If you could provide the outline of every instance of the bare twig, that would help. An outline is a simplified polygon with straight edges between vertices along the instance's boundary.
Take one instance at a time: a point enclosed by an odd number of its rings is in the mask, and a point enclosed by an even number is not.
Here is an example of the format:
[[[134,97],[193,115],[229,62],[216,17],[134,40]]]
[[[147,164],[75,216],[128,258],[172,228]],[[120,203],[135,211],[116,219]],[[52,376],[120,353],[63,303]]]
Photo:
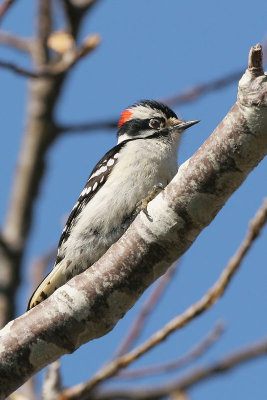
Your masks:
[[[171,96],[161,100],[171,107],[175,106],[176,107],[185,104],[194,100],[206,94],[219,90],[228,86],[238,81],[244,72],[245,68],[244,68],[212,81],[194,86],[191,88],[187,89],[181,93],[177,95]]]
[[[210,82],[194,86],[185,90],[179,94],[161,99],[164,103],[171,107],[176,107],[185,104],[194,100],[206,94],[223,88],[238,81],[242,74],[244,70],[239,70],[228,75]],[[57,129],[61,133],[85,132],[89,132],[103,129],[108,130],[108,129],[112,130],[117,127],[117,123],[118,119],[115,118],[105,121],[85,122],[77,124],[62,125],[58,125]]]
[[[4,68],[23,76],[36,79],[43,78],[47,78],[52,77],[63,74],[76,64],[79,60],[92,51],[97,47],[100,42],[99,36],[94,34],[89,36],[80,47],[75,48],[69,52],[65,54],[60,61],[55,64],[39,68],[36,72],[18,66],[10,62],[0,60],[0,67]]]
[[[154,309],[160,299],[162,295],[177,269],[178,262],[171,266],[163,277],[161,277],[156,285],[152,290],[144,303],[141,308],[139,313],[132,323],[129,330],[116,351],[114,357],[118,357],[122,355],[135,343],[139,336],[149,316]]]
[[[64,55],[60,61],[52,66],[41,72],[42,73],[50,75],[57,75],[61,74],[65,72],[75,65],[78,61],[90,53],[99,46],[100,42],[100,36],[97,34],[91,34],[86,37],[80,46],[72,49],[68,52],[64,54]]]
[[[50,34],[52,30],[52,25],[51,4],[51,0],[39,0],[39,7],[37,15],[38,16],[37,31],[37,40],[39,45],[36,50],[38,51],[38,56],[40,64],[45,64],[49,62],[49,53],[47,45],[47,41]]]
[[[63,4],[64,6],[67,23],[67,27],[69,32],[73,37],[77,37],[77,32],[86,12],[91,11],[92,7],[96,4],[98,0],[77,0],[79,1],[71,0],[63,0]]]
[[[16,1],[14,0],[6,0],[1,4],[0,9],[0,20],[1,20],[8,10],[13,4]]]
[[[251,222],[249,230],[245,238],[234,255],[230,260],[215,283],[205,294],[200,300],[192,305],[183,313],[173,319],[143,343],[128,353],[112,361],[102,368],[87,382],[65,390],[64,395],[69,399],[77,399],[87,395],[100,383],[118,373],[121,369],[126,367],[141,356],[146,353],[167,338],[172,333],[188,324],[194,318],[200,315],[214,304],[222,295],[228,286],[232,277],[239,267],[241,262],[260,232],[267,220],[267,198]]]
[[[256,77],[261,75],[264,73],[263,68],[263,63],[262,46],[259,44],[253,47],[255,48],[251,48],[248,59],[248,70]]]
[[[98,121],[94,122],[87,122],[75,124],[61,125],[57,125],[57,130],[58,132],[63,134],[67,133],[82,132],[88,132],[100,130],[113,130],[117,128],[118,124],[118,119],[113,119],[115,120]]]
[[[11,71],[19,75],[21,75],[30,78],[40,78],[40,74],[24,68],[22,67],[20,67],[13,63],[1,60],[0,61],[0,67]]]
[[[190,400],[190,399],[187,393],[183,391],[178,390],[180,391],[175,391],[169,394],[169,400]]]
[[[185,391],[202,382],[215,376],[229,371],[239,366],[244,363],[266,355],[267,351],[267,339],[265,338],[264,340],[253,343],[236,351],[232,352],[210,365],[194,368],[184,375],[171,381],[158,385],[153,385],[152,387],[142,386],[137,387],[102,388],[102,387],[93,392],[91,399],[96,400],[129,399],[136,400],[157,400],[162,399],[176,391]]]
[[[0,43],[7,46],[10,46],[18,50],[25,52],[29,52],[31,51],[32,41],[25,38],[22,38],[1,30],[0,33]]]
[[[60,371],[60,362],[57,360],[48,366],[42,389],[42,399],[45,400],[58,400],[62,387]]]
[[[194,361],[206,352],[214,343],[218,341],[224,331],[225,327],[224,323],[220,322],[215,325],[215,326],[202,340],[185,354],[176,360],[162,364],[147,366],[145,367],[127,370],[123,370],[116,376],[113,378],[124,379],[136,379],[158,374],[161,374],[182,368],[183,368],[193,361]]]

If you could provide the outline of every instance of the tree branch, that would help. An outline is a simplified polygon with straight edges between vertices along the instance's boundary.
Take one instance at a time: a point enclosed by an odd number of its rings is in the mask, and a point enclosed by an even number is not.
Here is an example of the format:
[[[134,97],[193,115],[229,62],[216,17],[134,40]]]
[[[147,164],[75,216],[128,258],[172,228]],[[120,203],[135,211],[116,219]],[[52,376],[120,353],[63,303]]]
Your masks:
[[[59,399],[62,388],[60,369],[60,363],[59,361],[55,361],[48,367],[46,373],[43,386],[42,389],[42,400],[54,400]]]
[[[32,78],[37,79],[35,78],[40,78],[40,74],[32,71],[31,70],[20,67],[15,64],[11,62],[0,60],[0,67],[11,71],[19,75],[26,76],[24,77]]]
[[[2,252],[0,262],[1,269],[0,280],[0,326],[5,325],[10,319],[14,318],[15,308],[15,295],[20,279],[20,268],[33,218],[33,210],[46,168],[46,154],[56,139],[58,134],[54,121],[54,111],[64,83],[67,78],[69,70],[71,64],[75,63],[75,57],[70,60],[69,65],[66,60],[66,69],[52,73],[58,64],[53,65],[53,60],[43,66],[43,43],[39,40],[34,40],[31,53],[35,64],[36,71],[47,72],[49,76],[39,76],[30,80],[25,133],[23,138],[13,185],[10,195],[9,206],[2,231],[2,238],[8,248],[12,249],[12,253]],[[77,37],[80,25],[76,20],[73,38]],[[81,15],[80,21],[90,7],[78,11]],[[78,50],[77,58],[83,57],[83,47]]]
[[[159,281],[155,287],[151,292],[143,304],[141,308],[140,312],[131,324],[130,328],[125,337],[121,342],[118,348],[115,352],[115,356],[113,357],[118,357],[124,354],[133,344],[139,336],[150,314],[154,309],[174,274],[177,269],[177,264],[179,263],[174,263]]]
[[[143,343],[128,353],[112,361],[103,367],[94,375],[92,379],[87,382],[65,390],[64,395],[70,400],[82,399],[86,398],[93,389],[105,380],[115,375],[122,369],[126,367],[163,341],[174,332],[188,324],[193,319],[199,316],[213,305],[222,295],[228,286],[232,277],[239,267],[242,260],[254,241],[258,236],[260,232],[267,220],[267,198],[251,222],[249,231],[236,253],[230,260],[218,279],[215,283],[204,295],[199,301],[189,307],[185,312],[169,321],[166,325],[154,334]]]
[[[100,42],[100,37],[95,34],[89,36],[85,40],[83,44],[79,47],[74,48],[63,56],[61,60],[54,64],[39,68],[36,72],[31,70],[20,67],[10,62],[0,60],[0,67],[10,70],[15,73],[26,77],[36,79],[54,77],[62,74],[66,72],[76,64],[80,60],[85,56],[90,53],[98,46]],[[57,133],[60,130],[56,129]]]
[[[176,360],[163,363],[156,365],[147,366],[139,368],[127,370],[123,370],[119,372],[120,373],[113,378],[117,379],[137,379],[155,375],[165,373],[183,368],[190,363],[194,361],[206,352],[221,336],[224,331],[224,325],[221,321],[215,325],[215,326],[203,339],[185,354]]]
[[[84,343],[109,332],[123,315],[129,310],[148,286],[167,270],[169,265],[189,248],[199,234],[214,218],[230,196],[242,183],[267,152],[267,77],[263,75],[256,77],[248,69],[239,83],[238,100],[221,123],[195,154],[179,168],[178,173],[164,191],[148,204],[149,221],[144,213],[140,214],[119,241],[112,246],[100,260],[81,274],[76,276],[58,290],[46,300],[24,315],[11,322],[1,331],[0,376],[3,395],[7,395],[30,376],[65,353],[72,352]],[[246,240],[235,257],[231,261],[217,282],[203,298],[184,313],[175,319],[150,340],[114,362],[92,379],[92,386],[113,375],[121,368],[127,365],[176,329],[183,326],[213,304],[226,288],[241,259],[245,255],[266,219],[266,211],[267,203],[265,202]],[[20,364],[23,368],[15,369]],[[258,51],[256,46],[253,50]]]
[[[22,38],[14,35],[4,31],[0,31],[0,43],[4,45],[13,47],[14,48],[23,52],[31,52],[32,45],[32,41],[25,38]]]
[[[233,72],[228,75],[210,82],[194,86],[185,90],[177,95],[167,97],[159,100],[171,107],[176,107],[185,104],[194,100],[206,94],[214,91],[219,90],[237,81],[242,76],[243,70],[238,70],[240,71]],[[118,118],[108,120],[104,121],[86,122],[76,124],[72,124],[64,125],[62,124],[57,126],[58,131],[63,134],[67,133],[82,132],[89,132],[99,130],[112,130],[116,128],[118,123]]]
[[[40,64],[45,64],[49,62],[49,53],[47,44],[48,38],[53,29],[53,25],[51,11],[51,0],[38,0],[38,10],[37,17],[38,15],[37,32],[38,50],[39,60]]]
[[[0,19],[2,19],[6,13],[13,4],[16,1],[14,0],[6,0],[1,4],[0,9]]]
[[[173,392],[187,390],[200,383],[205,380],[209,379],[215,375],[219,375],[229,371],[244,363],[259,357],[266,356],[267,350],[267,338],[261,341],[253,343],[244,348],[242,348],[227,355],[210,365],[195,368],[183,376],[176,379],[157,386],[153,384],[153,387],[139,387],[137,390],[136,387],[124,388],[99,388],[91,394],[90,399],[95,400],[129,399],[136,400],[157,400],[165,398]]]

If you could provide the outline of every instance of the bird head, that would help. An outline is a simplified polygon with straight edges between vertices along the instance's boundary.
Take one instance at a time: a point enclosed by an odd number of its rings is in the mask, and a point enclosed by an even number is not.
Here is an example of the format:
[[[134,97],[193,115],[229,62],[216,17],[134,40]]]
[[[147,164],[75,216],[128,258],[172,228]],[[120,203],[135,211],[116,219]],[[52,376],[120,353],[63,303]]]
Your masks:
[[[178,119],[177,115],[169,107],[162,103],[151,100],[142,100],[122,112],[118,125],[118,143],[131,139],[165,136],[173,136],[178,135],[191,126],[199,122],[199,120],[189,121],[186,122]]]

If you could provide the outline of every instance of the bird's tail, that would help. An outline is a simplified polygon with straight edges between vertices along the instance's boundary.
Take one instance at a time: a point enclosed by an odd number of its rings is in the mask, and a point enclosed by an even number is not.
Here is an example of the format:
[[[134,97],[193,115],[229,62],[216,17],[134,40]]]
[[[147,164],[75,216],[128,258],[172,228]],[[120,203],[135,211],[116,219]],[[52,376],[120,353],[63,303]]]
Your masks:
[[[29,310],[37,305],[50,296],[54,291],[67,282],[67,278],[65,274],[62,274],[62,264],[60,261],[52,270],[43,280],[37,288],[31,297],[29,301],[27,310]]]

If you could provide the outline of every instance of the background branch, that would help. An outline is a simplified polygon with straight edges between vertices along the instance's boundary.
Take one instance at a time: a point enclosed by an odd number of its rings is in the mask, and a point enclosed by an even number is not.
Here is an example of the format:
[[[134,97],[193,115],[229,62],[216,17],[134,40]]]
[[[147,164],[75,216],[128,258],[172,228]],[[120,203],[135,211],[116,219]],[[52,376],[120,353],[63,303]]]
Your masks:
[[[187,89],[176,95],[167,97],[159,100],[171,107],[175,107],[180,106],[197,99],[204,95],[223,88],[238,81],[242,75],[245,70],[239,70],[230,74],[209,82],[197,85]],[[56,129],[61,133],[73,133],[78,131],[81,132],[87,132],[99,130],[115,129],[117,127],[118,119],[119,118],[116,118],[104,121],[86,122],[76,124],[67,124],[69,125],[59,124]]]
[[[178,267],[178,261],[172,265],[164,275],[164,276],[160,278],[156,285],[152,290],[147,298],[141,307],[141,309],[137,316],[133,321],[125,337],[121,342],[118,348],[115,352],[114,357],[118,357],[122,355],[135,343],[139,336],[148,318],[161,298],[169,283]]]
[[[0,326],[4,326],[15,314],[15,294],[20,281],[20,269],[28,237],[32,224],[34,207],[46,169],[46,154],[56,140],[58,133],[55,126],[54,119],[55,110],[64,83],[68,76],[69,68],[59,74],[45,78],[38,77],[30,82],[27,107],[26,126],[20,151],[18,165],[10,195],[9,205],[2,231],[2,237],[8,247],[12,249],[12,253],[2,252],[0,260],[1,269],[0,280]],[[37,38],[42,36],[43,40],[36,40],[36,44],[32,48],[32,54],[35,68],[38,72],[42,68],[53,68],[53,60],[47,61],[46,55],[47,51],[44,39],[47,35],[51,28],[48,13],[41,8],[38,18],[43,28],[38,30]],[[71,24],[75,19],[75,25],[71,30],[74,40],[77,36],[82,19],[95,1],[76,10],[75,5],[71,5],[73,13],[67,22]],[[45,1],[46,7],[49,7],[49,1]],[[76,15],[80,15],[77,21]]]
[[[160,385],[153,385],[153,387],[141,386],[136,390],[136,387],[116,388],[99,388],[90,395],[90,399],[97,400],[126,399],[141,400],[157,400],[165,398],[172,393],[179,391],[186,391],[199,383],[212,377],[229,371],[243,363],[247,362],[259,357],[266,356],[267,350],[267,340],[265,339],[261,341],[253,343],[244,348],[242,348],[227,355],[210,365],[197,367],[193,369],[183,376],[172,381],[166,382]]]
[[[185,354],[176,360],[163,363],[157,365],[153,365],[134,369],[123,370],[119,372],[120,373],[113,378],[124,379],[136,379],[154,375],[161,374],[182,368],[186,366],[190,363],[194,361],[206,352],[207,352],[212,345],[217,342],[223,333],[225,328],[224,322],[218,322],[212,330],[206,334],[204,338]]]
[[[4,0],[2,4],[0,6],[0,20],[2,19],[9,9],[13,4],[16,1],[14,0]]]
[[[12,47],[17,50],[24,52],[31,52],[32,42],[32,41],[25,38],[22,38],[13,34],[11,34],[2,30],[0,32],[0,43],[7,46]]]

